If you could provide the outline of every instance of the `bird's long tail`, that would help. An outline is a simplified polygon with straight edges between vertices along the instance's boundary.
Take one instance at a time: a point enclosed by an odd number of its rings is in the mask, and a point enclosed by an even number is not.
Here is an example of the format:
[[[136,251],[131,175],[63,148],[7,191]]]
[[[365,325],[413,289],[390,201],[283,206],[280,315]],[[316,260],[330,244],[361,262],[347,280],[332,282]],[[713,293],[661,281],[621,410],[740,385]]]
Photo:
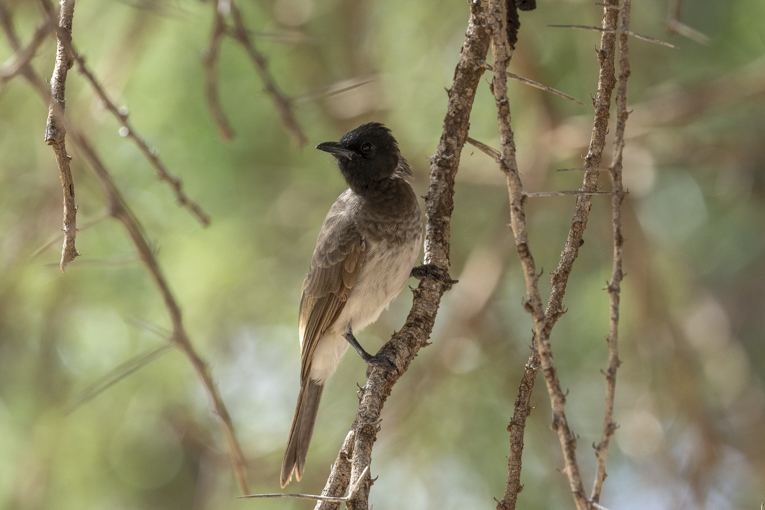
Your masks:
[[[306,458],[323,389],[323,385],[307,379],[301,386],[281,471],[281,487],[284,488],[290,481],[294,471],[298,482],[302,477]]]

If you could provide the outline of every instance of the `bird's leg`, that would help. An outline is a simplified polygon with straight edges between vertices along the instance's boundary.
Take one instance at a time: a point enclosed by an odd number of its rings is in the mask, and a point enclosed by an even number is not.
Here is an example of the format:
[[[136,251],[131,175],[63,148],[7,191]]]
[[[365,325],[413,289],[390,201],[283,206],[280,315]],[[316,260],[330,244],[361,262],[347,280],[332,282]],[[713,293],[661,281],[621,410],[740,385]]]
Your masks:
[[[370,355],[358,342],[353,334],[353,333],[350,327],[344,336],[344,337],[357,352],[360,356],[368,365],[372,365],[376,364],[381,365],[386,365],[389,369],[398,373],[398,368],[391,360],[378,353],[377,355]],[[369,378],[371,366],[368,366],[366,374]]]

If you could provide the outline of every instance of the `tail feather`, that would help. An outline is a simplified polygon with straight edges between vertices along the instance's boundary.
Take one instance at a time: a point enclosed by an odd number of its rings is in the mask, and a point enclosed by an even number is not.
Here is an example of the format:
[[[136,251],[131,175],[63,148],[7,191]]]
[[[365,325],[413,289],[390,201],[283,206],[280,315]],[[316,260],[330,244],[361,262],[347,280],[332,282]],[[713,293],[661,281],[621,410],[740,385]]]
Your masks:
[[[298,482],[302,477],[307,453],[311,439],[321,396],[323,389],[323,384],[319,384],[307,378],[300,390],[281,471],[281,487],[284,488],[290,481],[294,472]]]

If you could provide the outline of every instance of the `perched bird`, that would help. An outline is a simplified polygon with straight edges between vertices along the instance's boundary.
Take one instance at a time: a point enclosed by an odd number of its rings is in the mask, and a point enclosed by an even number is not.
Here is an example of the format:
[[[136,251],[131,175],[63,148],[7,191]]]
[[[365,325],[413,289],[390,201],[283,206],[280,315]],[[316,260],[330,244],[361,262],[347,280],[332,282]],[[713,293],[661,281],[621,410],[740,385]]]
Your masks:
[[[344,135],[339,142],[323,142],[315,147],[333,155],[349,188],[339,196],[330,209],[321,228],[306,279],[303,284],[299,316],[299,331],[301,350],[301,386],[281,471],[281,486],[286,487],[295,471],[297,481],[301,479],[323,388],[326,380],[333,374],[346,351],[351,344],[368,364],[394,364],[381,356],[371,356],[359,344],[353,335],[373,322],[403,288],[420,252],[422,229],[417,198],[409,183],[412,173],[389,129],[378,123],[367,123]]]

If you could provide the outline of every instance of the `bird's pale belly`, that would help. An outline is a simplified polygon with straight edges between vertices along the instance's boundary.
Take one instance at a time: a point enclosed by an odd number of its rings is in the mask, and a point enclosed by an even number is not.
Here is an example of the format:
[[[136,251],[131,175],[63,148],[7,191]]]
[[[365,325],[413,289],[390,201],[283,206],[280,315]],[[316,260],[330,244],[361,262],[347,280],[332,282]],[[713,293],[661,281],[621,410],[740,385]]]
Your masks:
[[[420,251],[421,236],[419,236],[406,246],[393,248],[382,243],[368,250],[359,276],[338,319],[319,341],[313,356],[310,376],[312,380],[322,383],[333,374],[349,346],[344,337],[349,328],[356,334],[369,324],[375,321],[392,300],[401,292],[409,277]]]

